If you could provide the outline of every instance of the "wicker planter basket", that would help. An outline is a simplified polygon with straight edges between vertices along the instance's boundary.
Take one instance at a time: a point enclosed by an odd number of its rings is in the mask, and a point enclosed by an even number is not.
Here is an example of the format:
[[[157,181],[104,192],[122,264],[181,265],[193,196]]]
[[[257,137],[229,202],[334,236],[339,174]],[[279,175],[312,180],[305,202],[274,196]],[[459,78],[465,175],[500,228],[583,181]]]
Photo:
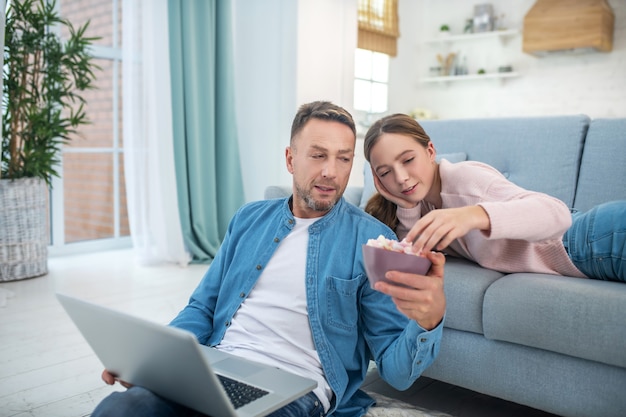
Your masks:
[[[48,190],[44,180],[32,178],[25,178],[16,180],[0,179],[0,282],[16,280],[39,276],[47,273],[47,259],[48,233],[47,208]]]

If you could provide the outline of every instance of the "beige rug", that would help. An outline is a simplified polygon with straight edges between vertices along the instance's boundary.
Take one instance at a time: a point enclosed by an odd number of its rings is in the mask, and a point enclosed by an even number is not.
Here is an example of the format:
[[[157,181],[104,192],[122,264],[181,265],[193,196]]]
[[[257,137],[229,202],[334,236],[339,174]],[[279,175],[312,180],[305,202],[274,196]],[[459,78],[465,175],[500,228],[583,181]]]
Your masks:
[[[448,414],[436,411],[432,411],[417,407],[399,400],[390,398],[375,392],[366,391],[370,396],[376,400],[376,405],[370,408],[364,417],[454,417]]]

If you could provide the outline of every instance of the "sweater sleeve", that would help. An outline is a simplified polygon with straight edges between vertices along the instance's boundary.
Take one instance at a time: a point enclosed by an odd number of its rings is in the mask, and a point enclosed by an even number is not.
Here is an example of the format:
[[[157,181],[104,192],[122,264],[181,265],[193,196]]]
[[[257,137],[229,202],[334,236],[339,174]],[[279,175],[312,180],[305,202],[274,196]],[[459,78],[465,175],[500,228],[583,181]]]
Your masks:
[[[526,190],[507,180],[501,173],[491,166],[474,161],[452,164],[442,161],[440,170],[442,179],[442,199],[444,208],[459,207],[471,205],[479,205],[485,210],[490,219],[491,229],[485,236],[490,239],[518,239],[532,242],[560,238],[571,225],[571,215],[567,206],[560,200],[543,193]]]
[[[407,209],[400,207],[397,208],[396,214],[398,218],[399,222],[395,230],[398,240],[404,239],[410,230],[413,226],[421,217],[421,205],[419,204],[415,207]]]

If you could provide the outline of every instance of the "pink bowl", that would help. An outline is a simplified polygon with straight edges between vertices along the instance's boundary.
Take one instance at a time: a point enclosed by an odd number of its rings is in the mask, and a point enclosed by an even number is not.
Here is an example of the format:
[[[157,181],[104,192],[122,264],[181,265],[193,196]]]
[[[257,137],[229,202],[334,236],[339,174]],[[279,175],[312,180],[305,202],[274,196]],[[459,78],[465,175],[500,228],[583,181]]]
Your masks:
[[[397,283],[393,283],[384,277],[386,272],[392,270],[423,275],[427,273],[432,263],[425,257],[397,252],[371,246],[364,244],[362,247],[365,268],[372,289],[375,283],[381,280],[397,285]]]

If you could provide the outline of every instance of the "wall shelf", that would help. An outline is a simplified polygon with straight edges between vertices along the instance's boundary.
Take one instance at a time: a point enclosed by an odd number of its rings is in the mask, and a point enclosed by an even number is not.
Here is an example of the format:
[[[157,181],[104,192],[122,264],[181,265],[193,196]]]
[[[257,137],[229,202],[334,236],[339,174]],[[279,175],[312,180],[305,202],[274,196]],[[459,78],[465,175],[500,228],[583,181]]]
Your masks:
[[[470,34],[452,35],[445,35],[425,41],[425,43],[431,44],[435,44],[448,43],[462,41],[469,41],[481,39],[492,38],[498,38],[502,41],[520,34],[520,31],[516,29],[509,29],[507,30],[497,30],[488,32],[474,33]]]
[[[505,41],[511,38],[518,36],[521,32],[517,29],[511,29],[507,30],[498,30],[487,32],[457,35],[445,35],[423,42],[433,46],[442,46],[449,51],[455,45],[460,46],[463,42],[467,47],[472,48],[476,51],[476,45],[468,45],[468,43],[476,43],[479,45],[483,44],[489,47],[491,39],[500,41],[500,51],[505,50]],[[518,77],[521,75],[516,72],[490,72],[485,74],[479,74],[475,73],[462,75],[440,76],[429,76],[421,78],[419,81],[423,83],[435,83],[448,85],[451,82],[487,80],[498,80],[502,85],[506,79]],[[452,62],[451,67],[441,61],[442,55],[438,55],[440,64],[442,64],[444,73],[459,71],[448,71],[455,68],[458,62]],[[466,72],[467,67],[463,60],[462,66]],[[479,50],[478,53],[484,56],[484,50]],[[455,59],[459,59],[461,55],[457,54]],[[490,66],[483,64],[485,69]],[[497,45],[491,44],[491,47],[495,46],[497,49]],[[506,64],[500,64],[501,67]]]
[[[502,81],[508,78],[513,78],[521,76],[516,72],[505,72],[501,73],[472,74],[468,75],[448,76],[426,77],[419,80],[424,83],[445,83],[461,81],[486,80],[498,80]]]

